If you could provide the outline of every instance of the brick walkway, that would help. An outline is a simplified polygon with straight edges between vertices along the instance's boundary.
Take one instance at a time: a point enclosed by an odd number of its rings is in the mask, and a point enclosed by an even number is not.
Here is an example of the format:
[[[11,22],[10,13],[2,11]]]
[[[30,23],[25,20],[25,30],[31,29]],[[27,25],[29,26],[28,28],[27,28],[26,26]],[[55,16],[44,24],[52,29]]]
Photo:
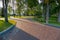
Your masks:
[[[25,19],[20,19],[16,20],[17,22],[16,27],[10,32],[4,35],[3,36],[4,40],[60,40],[60,29],[53,27],[48,26],[35,22],[30,21]]]
[[[59,36],[60,38],[60,29],[53,27],[47,26],[39,23],[28,21],[30,20],[20,19],[20,21],[17,21],[17,25],[16,25],[18,28],[23,30],[29,34],[35,37],[40,40],[60,40]]]

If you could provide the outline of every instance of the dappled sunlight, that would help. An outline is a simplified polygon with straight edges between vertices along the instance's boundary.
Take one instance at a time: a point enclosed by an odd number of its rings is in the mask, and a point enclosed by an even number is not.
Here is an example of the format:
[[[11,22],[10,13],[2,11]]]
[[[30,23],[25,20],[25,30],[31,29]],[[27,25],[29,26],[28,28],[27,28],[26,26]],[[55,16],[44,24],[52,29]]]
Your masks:
[[[14,20],[9,20],[9,24],[10,23],[14,25],[16,24],[16,21]]]

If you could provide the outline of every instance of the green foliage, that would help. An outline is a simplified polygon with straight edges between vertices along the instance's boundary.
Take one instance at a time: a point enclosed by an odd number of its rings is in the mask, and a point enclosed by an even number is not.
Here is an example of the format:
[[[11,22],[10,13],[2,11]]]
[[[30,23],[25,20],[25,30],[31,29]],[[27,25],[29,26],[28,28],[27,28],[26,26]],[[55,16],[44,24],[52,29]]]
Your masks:
[[[16,13],[21,16],[22,9],[24,8],[24,1],[22,0],[16,0],[17,4],[16,3],[17,6]]]
[[[56,14],[58,10],[57,6],[59,6],[55,3],[57,2],[52,2],[54,3],[50,3],[50,14]]]
[[[38,1],[39,0],[27,0],[28,7],[31,8],[37,6],[39,4]]]
[[[59,4],[60,4],[60,0],[56,0]]]
[[[0,20],[0,32],[5,30],[12,25],[15,25],[17,23],[13,20],[9,20],[9,22],[5,22],[4,20]]]
[[[51,5],[51,8],[50,8],[50,14],[57,14],[59,11],[60,10],[60,5],[59,5],[59,2],[58,5],[57,4],[56,1],[50,4]],[[57,0],[58,1],[58,0]]]
[[[1,17],[4,17],[3,8],[1,8]]]
[[[8,28],[11,24],[2,20],[0,20],[0,32]]]
[[[8,12],[11,13],[12,9],[12,8],[9,4],[8,8]]]

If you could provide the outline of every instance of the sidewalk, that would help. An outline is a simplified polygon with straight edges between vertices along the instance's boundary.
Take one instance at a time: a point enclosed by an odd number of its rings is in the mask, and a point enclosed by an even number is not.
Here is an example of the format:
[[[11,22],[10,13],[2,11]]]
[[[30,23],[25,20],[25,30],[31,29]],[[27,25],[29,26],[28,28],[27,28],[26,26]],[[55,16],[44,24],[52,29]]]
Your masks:
[[[53,27],[41,24],[40,23],[32,22],[28,20],[24,19],[20,19],[20,21],[17,21],[17,26],[16,24],[17,28],[18,28],[33,36],[40,40],[60,40],[60,37],[59,39],[60,35],[60,29]]]

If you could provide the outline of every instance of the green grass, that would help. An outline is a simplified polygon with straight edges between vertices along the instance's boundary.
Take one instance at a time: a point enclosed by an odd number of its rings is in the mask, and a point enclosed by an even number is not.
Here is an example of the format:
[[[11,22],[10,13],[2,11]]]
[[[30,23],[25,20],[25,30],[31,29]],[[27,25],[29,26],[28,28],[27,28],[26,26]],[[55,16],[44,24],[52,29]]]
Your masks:
[[[57,26],[60,26],[60,22],[58,22],[56,18],[50,18],[49,23]]]
[[[58,22],[57,17],[52,16],[51,18],[50,16],[49,23],[55,25],[60,26],[60,22]]]
[[[15,18],[33,18],[33,16],[15,16]]]
[[[9,20],[9,22],[6,22],[2,20],[0,20],[0,32],[4,30],[5,30],[12,25],[15,25],[16,22],[12,20]]]
[[[57,18],[53,17],[50,17],[49,22],[49,24],[52,24],[56,26],[60,26],[60,22],[57,21]],[[34,20],[40,23],[45,24],[45,20],[42,19],[44,18],[34,18]]]
[[[44,18],[34,18],[32,19],[40,23],[44,24],[45,22],[46,21],[42,19]]]

